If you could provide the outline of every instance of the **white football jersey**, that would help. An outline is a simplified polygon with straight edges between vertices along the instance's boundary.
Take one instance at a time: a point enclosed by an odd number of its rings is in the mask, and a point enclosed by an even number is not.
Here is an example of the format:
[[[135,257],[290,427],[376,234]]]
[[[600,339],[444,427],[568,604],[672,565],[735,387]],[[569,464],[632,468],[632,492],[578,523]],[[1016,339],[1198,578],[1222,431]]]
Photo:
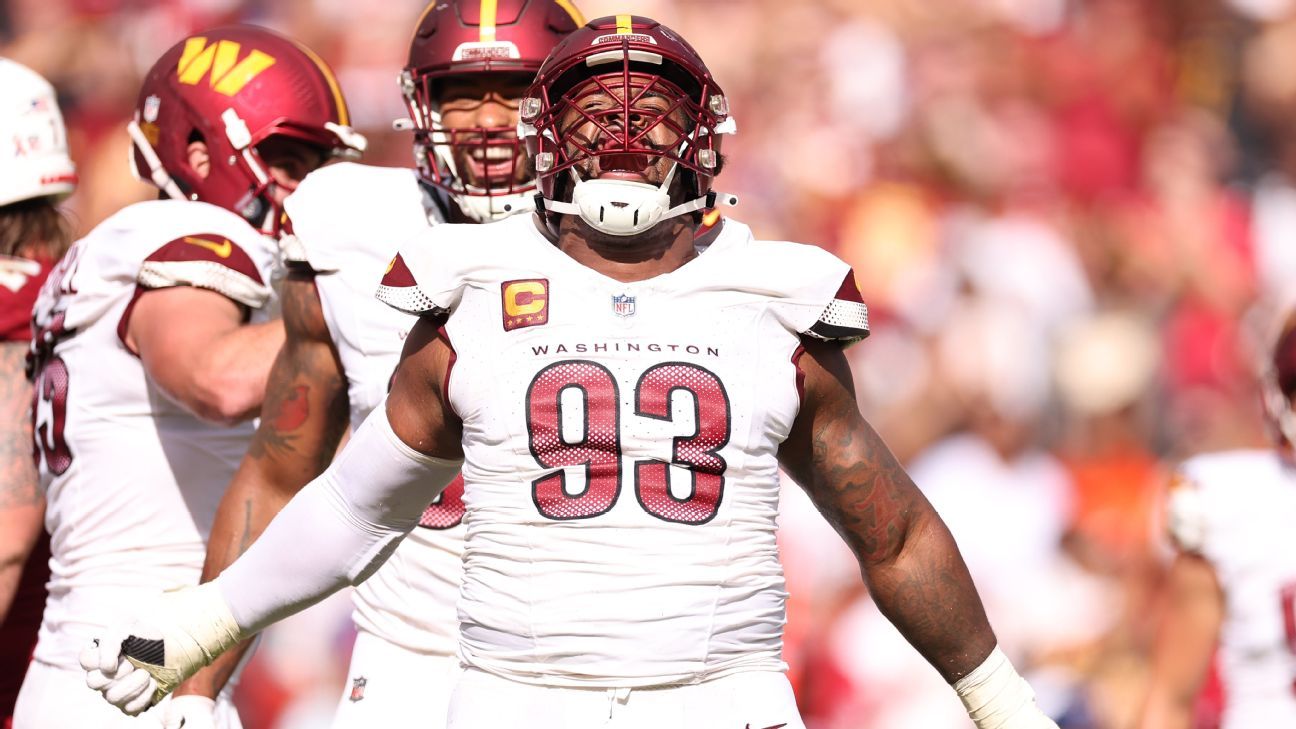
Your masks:
[[[373,296],[398,244],[442,221],[411,170],[339,162],[310,173],[286,203],[297,245],[289,258],[301,258],[317,273],[315,280],[327,324],[347,377],[352,427],[358,426],[386,395],[406,337],[417,318],[384,305]],[[389,561],[354,591],[355,623],[362,629],[410,651],[454,655],[458,644],[458,621],[455,610],[462,567],[463,526],[462,481],[457,481],[428,509],[418,527],[402,543]]]
[[[462,658],[471,666],[518,681],[569,686],[635,687],[695,682],[743,670],[783,670],[781,642],[786,594],[775,539],[779,479],[776,455],[800,408],[799,334],[854,340],[866,334],[866,313],[847,264],[816,247],[754,240],[748,227],[730,220],[707,251],[674,272],[636,283],[620,283],[578,263],[541,236],[530,215],[481,226],[441,225],[404,245],[378,290],[381,300],[409,312],[450,311],[445,333],[457,356],[448,378],[449,403],[463,421],[466,545],[459,611]]]
[[[1253,729],[1259,727],[1296,726],[1296,546],[1296,467],[1272,450],[1226,452],[1195,457],[1184,462],[1169,495],[1168,523],[1173,541],[1185,551],[1202,555],[1214,568],[1226,601],[1217,657],[1227,699],[1221,729]]]
[[[133,303],[140,291],[186,284],[216,290],[251,309],[253,321],[263,321],[275,295],[268,284],[278,256],[277,244],[228,211],[205,203],[167,200],[137,203],[110,217],[74,245],[45,282],[35,305],[35,445],[47,500],[46,525],[52,540],[50,592],[35,657],[58,667],[77,668],[77,655],[98,627],[127,617],[141,598],[162,589],[197,583],[205,553],[204,544],[219,501],[249,442],[252,424],[224,427],[202,422],[156,387],[123,341]]]

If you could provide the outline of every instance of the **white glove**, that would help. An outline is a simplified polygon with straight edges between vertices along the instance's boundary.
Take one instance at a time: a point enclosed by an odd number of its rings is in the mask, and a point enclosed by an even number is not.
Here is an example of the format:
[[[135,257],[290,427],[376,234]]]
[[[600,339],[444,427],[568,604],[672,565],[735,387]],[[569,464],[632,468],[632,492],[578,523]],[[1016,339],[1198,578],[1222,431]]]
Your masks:
[[[214,712],[215,708],[215,700],[199,695],[172,696],[163,711],[162,722],[163,729],[216,729]]]
[[[83,651],[79,657],[81,667],[87,671],[86,683],[90,688],[101,692],[106,700],[131,716],[137,715],[151,706],[157,683],[146,671],[138,670],[124,658],[119,658],[117,665],[105,671],[100,661],[100,645],[116,645],[120,654],[121,639],[112,639],[106,634],[95,640],[95,645]],[[106,648],[103,652],[105,661],[109,652]]]
[[[185,679],[242,639],[243,635],[215,585],[210,583],[163,594],[142,612],[143,617],[125,626],[106,629],[79,657],[81,665],[87,672],[87,685],[103,694],[105,699],[129,715],[136,715],[159,701]]]
[[[978,729],[1058,729],[1057,724],[1039,709],[1035,702],[1034,693],[1026,682],[1016,671],[997,646],[980,666],[953,685],[973,721]]]

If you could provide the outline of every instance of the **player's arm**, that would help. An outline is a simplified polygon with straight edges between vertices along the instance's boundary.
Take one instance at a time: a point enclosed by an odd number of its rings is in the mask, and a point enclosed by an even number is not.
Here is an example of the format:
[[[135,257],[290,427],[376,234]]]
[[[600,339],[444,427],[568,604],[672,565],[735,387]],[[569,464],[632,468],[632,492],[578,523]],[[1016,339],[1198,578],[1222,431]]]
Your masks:
[[[133,715],[155,702],[191,674],[240,641],[276,621],[305,608],[346,585],[362,582],[389,557],[403,537],[414,527],[428,504],[452,481],[461,466],[460,423],[443,399],[441,388],[452,351],[437,337],[438,321],[420,320],[411,331],[386,404],[372,413],[325,472],[301,490],[273,520],[255,543],[213,582],[163,596],[156,604],[142,609],[140,619],[124,629],[109,629],[81,656],[91,687],[103,692],[106,699]]]
[[[978,727],[1004,729],[1056,727],[1034,705],[1033,694],[996,647],[996,640],[966,566],[946,525],[858,411],[848,364],[839,346],[807,340],[798,364],[804,375],[804,401],[791,433],[779,452],[784,469],[798,482],[856,555],[865,583],[880,610],[959,693]]]
[[[293,270],[282,284],[281,295],[285,341],[271,369],[257,432],[218,508],[210,536],[201,581],[212,581],[257,539],[270,521],[298,491],[327,467],[348,424],[349,398],[344,370],[327,327],[313,272]],[[178,688],[176,695],[193,694],[214,698],[225,685],[251,642],[247,642],[221,656]]]
[[[1140,727],[1144,729],[1191,729],[1196,698],[1209,669],[1224,616],[1224,597],[1214,569],[1208,561],[1197,555],[1180,552],[1171,568],[1168,578],[1166,601],[1152,655],[1152,671]]]
[[[12,602],[24,565],[43,526],[44,502],[31,456],[32,438],[29,410],[31,403],[31,386],[23,374],[27,344],[15,342],[2,342],[0,346],[0,623],[3,623]]]
[[[143,291],[133,306],[125,333],[125,344],[139,356],[150,377],[167,395],[200,418],[217,423],[232,424],[252,417],[260,408],[272,362],[284,339],[283,326],[279,321],[256,324],[243,324],[247,309],[219,292],[191,286],[173,286]]]

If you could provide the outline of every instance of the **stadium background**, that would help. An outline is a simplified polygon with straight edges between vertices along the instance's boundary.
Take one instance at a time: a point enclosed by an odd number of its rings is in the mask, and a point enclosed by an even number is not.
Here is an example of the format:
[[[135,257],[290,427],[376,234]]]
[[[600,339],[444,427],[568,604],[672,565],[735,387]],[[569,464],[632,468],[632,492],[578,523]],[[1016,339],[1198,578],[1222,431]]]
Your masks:
[[[656,18],[677,29],[698,48],[728,93],[739,125],[719,187],[743,196],[736,214],[763,236],[818,243],[851,261],[872,311],[874,335],[851,352],[865,410],[955,530],[1005,647],[1033,680],[1044,706],[1069,728],[1126,729],[1138,706],[1166,551],[1157,538],[1157,498],[1175,461],[1195,452],[1267,442],[1255,385],[1256,354],[1296,273],[1296,95],[1296,14],[1289,0],[816,0],[582,0],[586,17],[628,11]],[[0,52],[42,72],[59,90],[83,184],[67,205],[82,233],[125,204],[152,196],[127,170],[125,124],[143,70],[186,32],[234,20],[262,23],[302,39],[335,67],[358,126],[371,138],[370,164],[409,165],[408,137],[389,128],[403,112],[395,81],[421,0],[194,0],[10,0],[0,3]],[[795,490],[789,490],[781,535],[791,592],[787,658],[811,729],[938,729],[969,726],[954,697],[871,608],[844,548]],[[244,678],[240,699],[247,729],[324,727],[343,684],[350,627],[342,598],[272,631]],[[1201,727],[1211,726],[1216,691],[1201,700]]]

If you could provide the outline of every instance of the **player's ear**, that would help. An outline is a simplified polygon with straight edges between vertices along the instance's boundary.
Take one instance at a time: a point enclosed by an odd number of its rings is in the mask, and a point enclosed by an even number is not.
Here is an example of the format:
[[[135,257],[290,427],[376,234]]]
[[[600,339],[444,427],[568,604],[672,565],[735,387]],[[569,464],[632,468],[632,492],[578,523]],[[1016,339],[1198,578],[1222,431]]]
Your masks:
[[[191,137],[186,148],[188,164],[197,174],[201,178],[205,179],[210,172],[211,165],[209,149],[204,140],[198,135]]]

